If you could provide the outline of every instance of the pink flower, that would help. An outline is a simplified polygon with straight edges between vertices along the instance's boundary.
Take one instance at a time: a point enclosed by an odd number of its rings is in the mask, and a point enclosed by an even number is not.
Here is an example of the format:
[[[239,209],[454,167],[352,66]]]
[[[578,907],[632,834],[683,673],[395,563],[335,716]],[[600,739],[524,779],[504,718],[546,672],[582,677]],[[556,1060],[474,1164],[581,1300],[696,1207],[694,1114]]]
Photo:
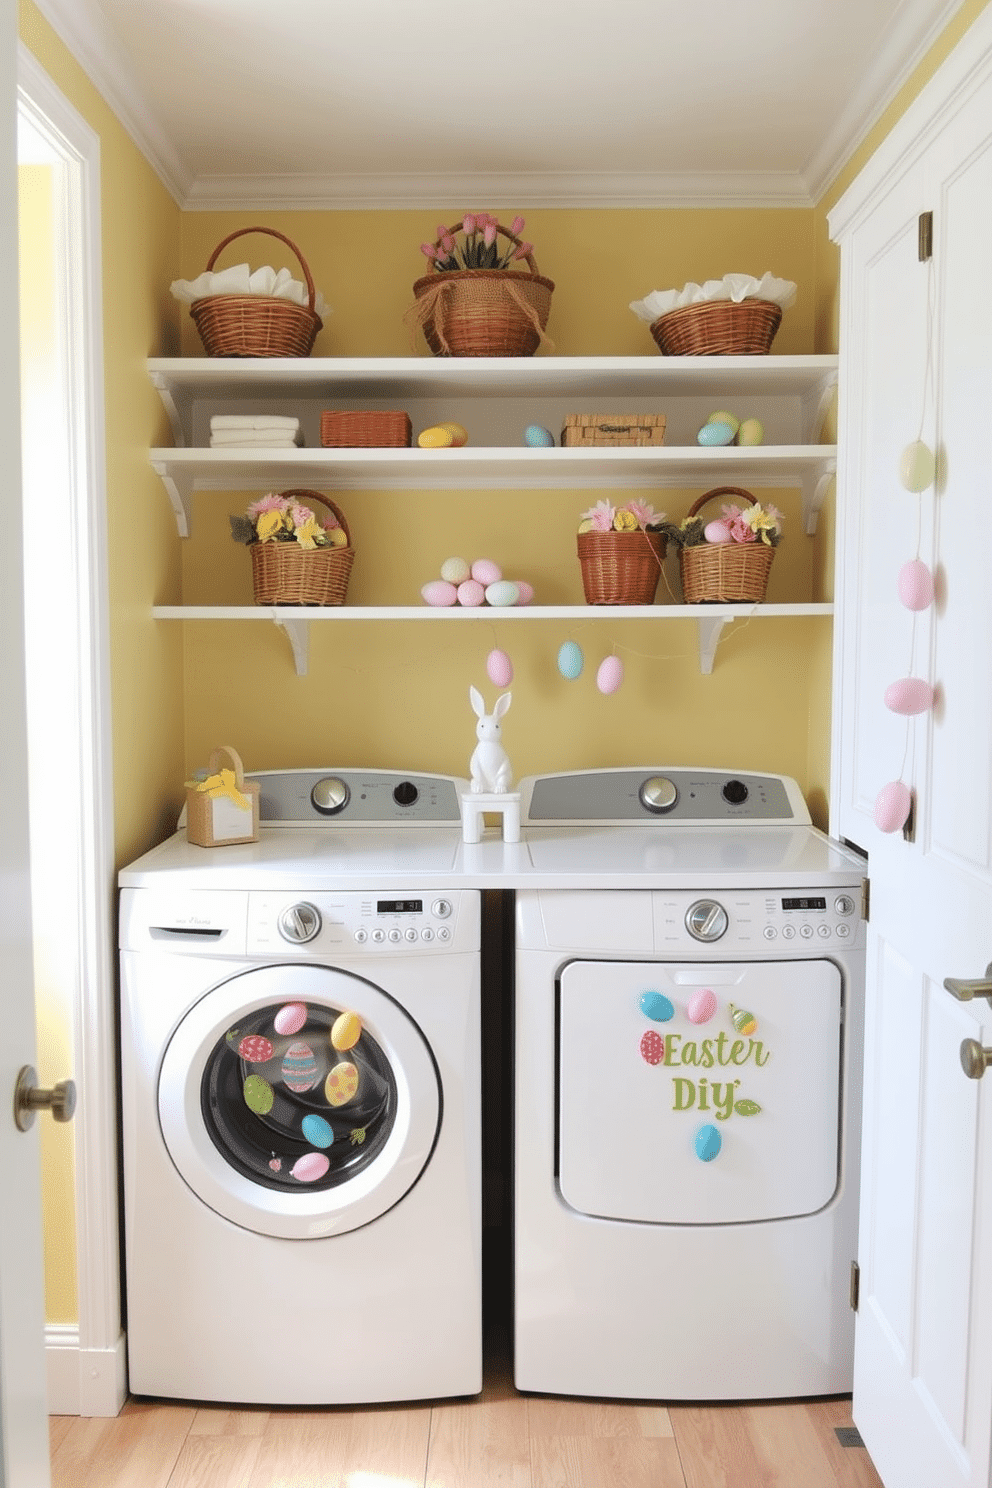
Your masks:
[[[519,236],[525,224],[525,219],[520,216],[515,216],[511,224],[510,231],[515,236]]]
[[[340,526],[339,520],[330,513],[321,523],[322,529],[327,532],[332,531]]]
[[[491,221],[487,221],[484,229],[483,238],[486,247],[491,247],[496,240],[497,232],[497,226]]]
[[[592,530],[600,532],[608,532],[613,530],[613,524],[616,513],[616,509],[608,502],[604,500],[600,500],[595,507],[591,508],[582,514],[582,521],[589,520],[592,524]]]
[[[751,543],[757,540],[757,533],[747,523],[739,513],[735,517],[727,521],[727,526],[733,541],[740,543]]]
[[[468,235],[473,235],[476,230],[476,219],[474,215],[470,214],[466,214],[463,219],[463,230]]]
[[[299,503],[293,503],[289,509],[289,515],[294,528],[304,527],[309,522],[314,520],[314,514],[311,508],[306,507]]]
[[[437,256],[437,250],[433,244],[423,243],[421,246],[421,252],[430,260],[435,260]]]
[[[249,504],[247,508],[247,517],[254,522],[259,516],[268,511],[285,511],[289,505],[288,500],[277,493],[269,493],[256,501]]]
[[[525,259],[533,252],[533,244],[524,242],[518,246],[513,255],[513,259]]]
[[[456,246],[454,238],[444,229],[439,234],[440,247],[446,255],[451,255],[454,251]]]
[[[627,503],[627,508],[636,518],[640,526],[643,530],[651,523],[664,520],[664,513],[656,513],[651,505],[640,500],[632,500]]]

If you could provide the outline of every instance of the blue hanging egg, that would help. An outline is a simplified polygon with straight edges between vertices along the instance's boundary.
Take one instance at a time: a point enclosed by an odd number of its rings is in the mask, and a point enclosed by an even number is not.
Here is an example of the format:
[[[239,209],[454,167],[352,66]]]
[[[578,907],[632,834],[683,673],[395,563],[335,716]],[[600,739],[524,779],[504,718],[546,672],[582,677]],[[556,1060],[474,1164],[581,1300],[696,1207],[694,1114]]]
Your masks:
[[[722,1146],[722,1137],[717,1128],[711,1124],[706,1124],[697,1131],[694,1141],[694,1146],[697,1157],[704,1162],[710,1162],[718,1156]]]
[[[559,673],[567,680],[575,680],[580,676],[584,665],[584,657],[581,649],[576,642],[569,640],[562,644],[559,651],[557,662]]]
[[[643,993],[639,1000],[640,1009],[644,1015],[653,1021],[660,1022],[666,1022],[672,1019],[674,1015],[674,1006],[669,998],[655,990],[648,990]]]

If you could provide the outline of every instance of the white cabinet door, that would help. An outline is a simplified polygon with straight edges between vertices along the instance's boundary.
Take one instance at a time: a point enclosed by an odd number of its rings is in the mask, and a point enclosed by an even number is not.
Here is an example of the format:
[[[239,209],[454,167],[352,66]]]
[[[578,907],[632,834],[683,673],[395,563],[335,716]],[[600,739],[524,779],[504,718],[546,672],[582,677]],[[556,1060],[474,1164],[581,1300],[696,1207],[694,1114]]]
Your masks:
[[[846,496],[852,507],[844,548],[842,742],[835,828],[870,850],[871,894],[860,1239],[861,1293],[856,1333],[854,1416],[886,1488],[988,1488],[992,1446],[992,1077],[982,1083],[965,1078],[958,1053],[965,1038],[992,1045],[992,1010],[985,1000],[957,1001],[943,987],[945,977],[982,978],[992,957],[992,593],[984,537],[990,504],[987,404],[991,387],[992,297],[982,287],[992,263],[992,59],[968,73],[922,138],[906,171],[884,179],[844,243],[842,385]],[[941,454],[938,485],[920,500],[921,554],[937,574],[937,602],[918,619],[914,672],[938,683],[936,707],[909,728],[882,706],[885,685],[910,671],[913,616],[896,598],[897,568],[915,554],[917,499],[897,483],[899,453],[919,432],[929,304],[932,308],[933,387],[923,435]],[[871,822],[874,795],[900,772],[916,793],[915,841],[880,833]],[[917,258],[917,212],[934,213],[933,275]]]

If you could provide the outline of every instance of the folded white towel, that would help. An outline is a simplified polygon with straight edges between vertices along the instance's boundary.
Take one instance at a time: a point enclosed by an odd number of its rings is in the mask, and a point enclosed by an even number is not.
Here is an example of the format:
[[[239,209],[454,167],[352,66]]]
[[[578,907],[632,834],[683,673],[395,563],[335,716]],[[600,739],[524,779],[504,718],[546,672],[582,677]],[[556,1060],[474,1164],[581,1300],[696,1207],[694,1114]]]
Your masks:
[[[211,435],[210,444],[211,448],[226,448],[230,449],[243,448],[290,449],[303,444],[303,435],[291,436],[284,433],[260,431],[221,431]]]
[[[294,279],[288,269],[281,269],[277,272],[269,265],[250,273],[248,264],[240,264],[217,271],[205,271],[193,280],[176,280],[169,286],[173,296],[182,303],[191,304],[199,299],[217,294],[257,295],[287,299],[302,306],[308,305],[308,290],[304,283]],[[322,319],[330,310],[319,290],[315,292],[314,310]]]
[[[299,429],[299,419],[295,417],[268,414],[248,415],[213,415],[210,420],[211,431],[224,430],[250,430],[271,429],[288,430],[294,433]]]

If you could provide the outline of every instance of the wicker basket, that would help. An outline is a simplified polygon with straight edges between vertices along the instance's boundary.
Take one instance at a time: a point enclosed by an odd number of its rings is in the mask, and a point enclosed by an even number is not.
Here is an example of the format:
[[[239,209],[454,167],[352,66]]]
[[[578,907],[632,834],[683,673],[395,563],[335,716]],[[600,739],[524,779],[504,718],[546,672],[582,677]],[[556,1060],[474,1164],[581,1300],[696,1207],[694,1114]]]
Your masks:
[[[653,603],[666,551],[666,540],[662,534],[641,529],[633,532],[587,532],[577,534],[577,547],[586,602],[591,605],[649,605]]]
[[[406,447],[412,444],[412,426],[410,416],[404,411],[357,410],[353,411],[322,411],[320,430],[322,447]]]
[[[782,307],[770,302],[751,298],[737,303],[730,301],[712,301],[691,305],[669,312],[651,323],[650,330],[662,354],[671,356],[706,355],[752,355],[768,353],[782,317]]]
[[[310,506],[317,502],[333,513],[348,538],[348,546],[305,549],[295,542],[258,542],[250,544],[255,604],[260,605],[314,605],[327,606],[344,604],[354,555],[347,523],[342,512],[333,501],[316,491],[307,489],[291,489],[280,494]]]
[[[603,446],[662,446],[665,440],[666,415],[630,414],[574,414],[566,415],[561,435],[561,447]]]
[[[222,249],[235,239],[249,233],[264,233],[279,239],[290,247],[300,262],[308,290],[308,305],[302,306],[284,298],[255,295],[212,295],[194,301],[190,309],[208,357],[308,357],[322,323],[315,310],[315,287],[307,264],[295,243],[282,233],[268,227],[248,227],[230,234],[216,247],[207,264],[207,271],[211,271]]]
[[[429,349],[435,356],[516,357],[533,355],[540,344],[552,345],[545,335],[554,283],[539,274],[532,254],[524,256],[530,272],[507,269],[477,269],[437,271],[414,282],[415,304],[405,313],[413,328],[422,327]],[[520,247],[521,240],[500,225],[496,231]],[[448,229],[453,234],[459,230],[461,223]]]
[[[684,601],[688,603],[742,603],[761,602],[764,598],[775,549],[759,540],[752,543],[736,543],[705,544],[680,548],[679,555]],[[747,505],[753,504],[754,496],[744,489],[730,486],[722,486],[711,490],[692,503],[687,516],[695,516],[706,502],[718,496],[736,496],[744,499]]]

